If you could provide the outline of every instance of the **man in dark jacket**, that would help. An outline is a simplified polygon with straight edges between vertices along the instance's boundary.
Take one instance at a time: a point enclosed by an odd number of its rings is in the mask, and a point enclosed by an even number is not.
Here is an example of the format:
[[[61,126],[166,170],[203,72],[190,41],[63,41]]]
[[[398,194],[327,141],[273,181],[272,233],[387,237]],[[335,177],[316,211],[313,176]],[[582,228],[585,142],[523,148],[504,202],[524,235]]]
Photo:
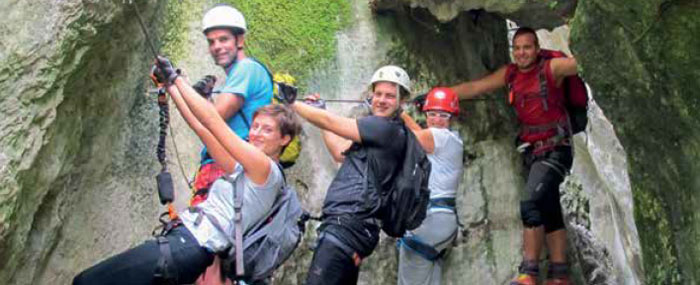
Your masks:
[[[404,70],[395,66],[384,66],[375,72],[371,81],[371,105],[372,115],[359,119],[345,118],[312,106],[324,107],[316,94],[307,99],[306,103],[298,102],[291,104],[299,115],[321,129],[324,141],[333,158],[342,165],[327,192],[323,207],[323,220],[320,230],[319,241],[307,277],[306,285],[325,284],[357,284],[360,261],[372,253],[379,240],[380,225],[376,215],[381,204],[378,192],[390,188],[394,174],[401,165],[400,157],[404,154],[406,134],[398,117],[401,99],[410,97],[410,79]]]

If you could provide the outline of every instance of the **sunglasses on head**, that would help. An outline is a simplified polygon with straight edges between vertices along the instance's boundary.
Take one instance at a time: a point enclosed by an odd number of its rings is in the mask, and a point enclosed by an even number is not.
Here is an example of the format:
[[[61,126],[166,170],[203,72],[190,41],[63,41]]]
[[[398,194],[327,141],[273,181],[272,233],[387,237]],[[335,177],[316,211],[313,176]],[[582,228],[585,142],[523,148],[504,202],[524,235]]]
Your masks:
[[[449,113],[438,111],[427,111],[426,114],[427,116],[432,117],[437,117],[445,119],[447,119],[451,118],[452,115]]]

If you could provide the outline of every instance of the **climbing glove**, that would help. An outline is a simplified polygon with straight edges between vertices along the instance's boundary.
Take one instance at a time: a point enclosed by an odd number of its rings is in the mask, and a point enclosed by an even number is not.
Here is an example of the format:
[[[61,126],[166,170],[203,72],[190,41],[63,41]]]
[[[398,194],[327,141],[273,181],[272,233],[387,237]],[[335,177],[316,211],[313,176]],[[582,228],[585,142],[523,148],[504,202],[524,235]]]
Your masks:
[[[297,95],[297,88],[293,86],[284,83],[279,82],[277,83],[279,92],[278,99],[279,100],[286,105],[290,105],[294,103],[296,99]]]
[[[205,77],[201,79],[192,86],[195,91],[205,98],[208,99],[211,97],[212,91],[214,87],[217,80],[216,76],[210,75],[206,75]]]
[[[158,56],[156,62],[156,67],[153,72],[159,82],[168,85],[172,85],[177,77],[178,77],[180,72],[174,68],[170,60],[162,56]]]
[[[415,97],[412,101],[417,111],[422,111],[427,95],[427,93],[423,93]]]
[[[325,100],[321,99],[317,99],[319,100],[307,100],[303,102],[313,107],[326,110],[326,105]]]
[[[311,95],[304,98],[304,103],[305,103],[310,106],[321,109],[326,109],[326,101],[320,98],[316,95]]]

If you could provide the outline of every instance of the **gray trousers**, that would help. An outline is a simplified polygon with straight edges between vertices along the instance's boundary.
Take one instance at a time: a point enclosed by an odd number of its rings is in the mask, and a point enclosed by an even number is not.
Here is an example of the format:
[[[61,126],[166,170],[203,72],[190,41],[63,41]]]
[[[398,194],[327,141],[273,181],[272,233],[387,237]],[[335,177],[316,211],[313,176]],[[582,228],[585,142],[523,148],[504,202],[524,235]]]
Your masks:
[[[434,261],[430,261],[418,253],[402,244],[399,248],[398,285],[421,284],[432,284],[436,285],[441,283],[442,267],[443,259],[441,258]],[[424,243],[434,247],[439,251],[445,249],[452,244],[457,230],[457,220],[454,212],[445,209],[431,208],[428,212],[423,224],[416,229],[406,234],[407,237],[412,235]]]

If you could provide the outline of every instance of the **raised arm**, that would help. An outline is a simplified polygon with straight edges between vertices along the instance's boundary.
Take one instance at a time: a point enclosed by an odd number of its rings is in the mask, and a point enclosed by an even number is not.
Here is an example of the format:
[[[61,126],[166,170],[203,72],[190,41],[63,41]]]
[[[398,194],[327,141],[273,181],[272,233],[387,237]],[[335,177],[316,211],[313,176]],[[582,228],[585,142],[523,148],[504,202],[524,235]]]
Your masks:
[[[414,133],[417,131],[422,130],[422,127],[411,117],[405,112],[402,112],[400,116],[407,128],[408,128],[414,132]]]
[[[162,73],[163,81],[175,86],[186,104],[197,119],[216,139],[222,146],[236,161],[242,165],[245,170],[246,175],[256,184],[264,184],[270,172],[270,159],[264,152],[249,144],[236,135],[228,126],[218,113],[215,107],[197,93],[182,77],[178,76],[169,60],[159,56],[158,63],[158,70]]]
[[[419,124],[412,119],[405,111],[400,116],[407,128],[409,128],[414,134],[418,140],[422,148],[429,154],[434,152],[434,139],[432,133],[429,129],[422,129]]]
[[[229,173],[234,170],[236,163],[235,159],[226,151],[222,145],[213,135],[210,131],[201,124],[191,111],[185,102],[177,88],[174,85],[167,88],[168,93],[171,94],[171,97],[180,113],[190,127],[207,147],[208,151],[216,163],[224,170]]]
[[[577,74],[577,62],[575,58],[572,57],[568,58],[557,58],[551,59],[550,64],[551,71],[558,86],[560,86],[561,82],[565,77]]]
[[[270,159],[265,153],[243,140],[234,133],[219,114],[214,106],[205,99],[198,95],[194,89],[181,78],[177,77],[174,81],[184,100],[194,115],[213,135],[230,155],[243,166],[246,174],[255,184],[264,184],[270,172]]]
[[[230,93],[221,93],[214,99],[214,105],[216,109],[218,114],[225,120],[227,120],[235,115],[240,109],[243,105],[245,100],[243,97]]]
[[[337,163],[342,163],[346,157],[342,154],[346,150],[352,145],[352,141],[341,137],[329,131],[321,130],[323,140],[328,150],[333,158]]]
[[[313,107],[299,101],[296,101],[291,105],[297,113],[297,114],[319,128],[330,132],[340,137],[353,142],[362,142],[357,124],[357,120],[336,115],[325,110]]]
[[[491,92],[506,85],[505,77],[507,66],[504,65],[496,71],[486,76],[479,79],[465,82],[451,87],[459,96],[460,100],[471,99],[489,92]]]

